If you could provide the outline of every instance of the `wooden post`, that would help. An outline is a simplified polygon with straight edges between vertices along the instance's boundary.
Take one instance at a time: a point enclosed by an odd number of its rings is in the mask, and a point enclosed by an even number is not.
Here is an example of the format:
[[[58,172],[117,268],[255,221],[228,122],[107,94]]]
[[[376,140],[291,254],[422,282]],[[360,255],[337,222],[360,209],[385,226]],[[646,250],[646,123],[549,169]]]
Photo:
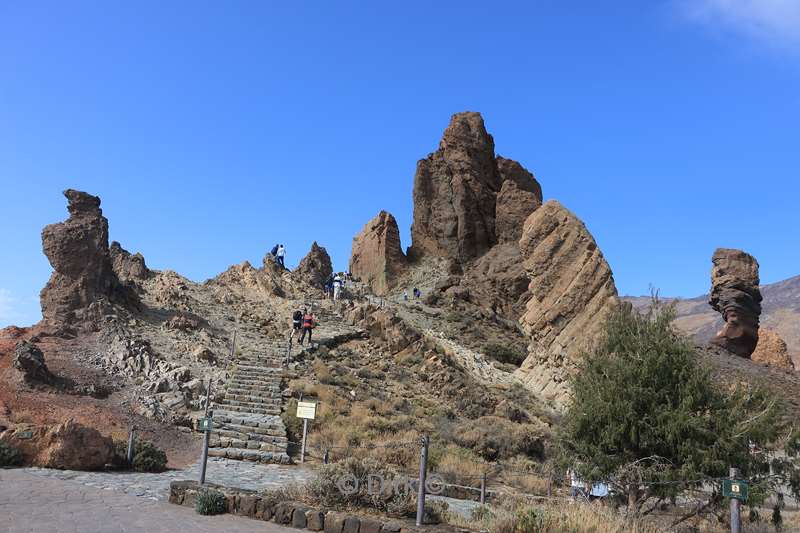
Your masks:
[[[731,533],[741,533],[741,525],[740,502],[739,498],[730,498],[730,512],[731,516],[730,520],[731,524]],[[739,473],[738,468],[731,467],[729,473],[731,480],[737,480]]]
[[[550,497],[552,496],[552,483],[553,479],[551,474],[548,474],[547,485],[547,496]]]
[[[134,453],[135,433],[135,426],[131,426],[128,442],[127,455],[127,463],[130,468],[133,464]]]
[[[416,520],[416,526],[421,526],[423,522],[426,490],[425,486],[426,480],[427,466],[429,439],[427,436],[423,436],[421,440],[420,461],[420,465],[418,483],[418,496]]]
[[[485,505],[486,495],[486,473],[483,473],[481,477],[480,494],[480,501],[481,505]]]
[[[304,418],[303,421],[303,435],[301,445],[301,452],[300,463],[304,463],[305,450],[306,450],[307,435],[308,419]]]
[[[328,464],[329,462],[329,450],[326,448],[324,452],[323,460],[323,464]]]

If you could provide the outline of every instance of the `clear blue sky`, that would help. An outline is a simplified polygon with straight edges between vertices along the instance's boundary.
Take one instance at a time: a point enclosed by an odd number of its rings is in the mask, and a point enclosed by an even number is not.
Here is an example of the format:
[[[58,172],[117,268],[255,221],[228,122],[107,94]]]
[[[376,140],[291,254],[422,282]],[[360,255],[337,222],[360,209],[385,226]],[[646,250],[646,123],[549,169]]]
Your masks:
[[[711,253],[718,246],[745,248],[759,258],[763,281],[772,282],[800,273],[800,2],[778,0],[615,1],[459,2],[321,2],[217,1],[48,2],[0,1],[0,326],[39,320],[38,293],[51,271],[41,251],[40,229],[67,216],[62,189],[78,188],[101,196],[112,239],[143,253],[152,268],[172,270],[202,281],[245,259],[257,265],[274,242],[285,242],[293,266],[315,239],[329,250],[337,268],[346,268],[352,236],[382,208],[396,214],[405,248],[409,243],[412,180],[416,161],[434,150],[452,112],[480,110],[502,156],[516,159],[538,176],[546,198],[556,198],[584,220],[610,262],[621,293],[645,294],[651,282],[668,295],[693,296],[707,291]]]

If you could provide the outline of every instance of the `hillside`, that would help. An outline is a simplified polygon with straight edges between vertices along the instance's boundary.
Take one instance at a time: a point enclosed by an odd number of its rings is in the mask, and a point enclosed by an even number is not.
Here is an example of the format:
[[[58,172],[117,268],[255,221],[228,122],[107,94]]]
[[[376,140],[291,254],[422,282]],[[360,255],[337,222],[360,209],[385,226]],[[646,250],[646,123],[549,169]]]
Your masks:
[[[800,276],[793,277],[776,283],[762,285],[760,289],[763,296],[761,320],[761,326],[777,330],[786,343],[796,368],[800,368]],[[680,329],[691,335],[699,342],[707,343],[722,326],[722,316],[708,305],[708,294],[689,299],[663,298],[663,300],[676,302],[677,319],[676,324]],[[636,297],[624,296],[622,300],[630,302],[637,308],[642,308],[649,304],[650,297],[642,296]]]

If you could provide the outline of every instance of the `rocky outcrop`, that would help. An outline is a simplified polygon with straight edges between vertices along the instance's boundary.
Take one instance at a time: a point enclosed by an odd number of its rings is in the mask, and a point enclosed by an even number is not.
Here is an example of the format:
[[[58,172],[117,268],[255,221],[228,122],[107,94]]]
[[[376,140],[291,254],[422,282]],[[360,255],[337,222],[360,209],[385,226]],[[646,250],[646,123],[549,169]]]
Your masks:
[[[529,278],[523,267],[523,262],[517,243],[506,242],[495,246],[488,252],[472,263],[460,282],[459,291],[469,290],[469,300],[474,304],[515,320],[522,314],[529,297],[528,292]]]
[[[349,268],[352,275],[369,285],[375,295],[385,295],[395,282],[400,273],[406,268],[407,260],[401,249],[399,230],[395,218],[389,212],[381,211],[378,215],[368,222],[362,230],[353,240],[352,251]]]
[[[394,310],[388,307],[379,308],[369,304],[361,304],[348,308],[344,313],[344,320],[350,325],[357,326],[366,331],[370,338],[382,342],[392,354],[399,352],[421,338],[420,333],[403,320]]]
[[[102,214],[99,197],[71,189],[64,192],[68,202],[69,217],[65,222],[48,225],[42,231],[43,250],[54,270],[49,281],[40,294],[43,318],[46,327],[58,332],[74,328],[98,330],[97,318],[102,317],[103,309],[113,302],[118,302],[126,305],[135,304],[138,300],[134,294],[121,284],[112,267],[108,243],[108,221]]]
[[[320,246],[314,241],[309,252],[300,262],[297,268],[293,271],[293,275],[316,288],[322,289],[327,280],[331,277],[333,271],[331,259],[325,248]]]
[[[51,385],[56,383],[57,379],[49,370],[46,365],[43,354],[37,346],[29,341],[22,341],[17,344],[14,352],[13,367],[19,372],[22,379],[27,386],[46,385]]]
[[[620,305],[611,270],[592,236],[582,222],[572,213],[553,199],[543,205],[527,218],[519,244],[524,268],[530,278],[529,291],[531,297],[519,322],[530,339],[529,354],[516,375],[537,393],[563,407],[569,396],[568,379],[584,353],[601,334],[605,319]]]
[[[759,265],[754,257],[740,250],[719,248],[713,253],[711,278],[712,286],[709,302],[712,308],[722,314],[725,324],[711,342],[736,355],[743,357],[750,357],[757,345],[762,296],[759,289]]]
[[[777,331],[767,328],[760,328],[758,334],[758,342],[756,348],[752,354],[751,359],[756,362],[788,370],[794,370],[795,366],[790,356],[786,343],[781,337]]]
[[[64,423],[50,427],[24,426],[15,427],[13,431],[7,431],[0,434],[0,442],[12,446],[20,451],[25,465],[70,470],[102,470],[106,465],[110,465],[114,458],[114,446],[111,438],[103,436],[95,429],[81,425],[72,420],[68,420]]]
[[[414,181],[414,213],[411,254],[415,257],[427,255],[452,259],[464,264],[484,254],[497,243],[512,240],[518,231],[514,224],[520,223],[541,204],[541,190],[532,175],[514,161],[495,157],[493,137],[486,131],[481,114],[473,112],[462,112],[454,115],[440,142],[439,149],[418,163]]]
[[[113,241],[110,246],[109,251],[112,267],[119,280],[127,284],[137,286],[142,282],[148,279],[150,275],[150,271],[147,267],[143,256],[139,253],[131,254],[121,246],[119,242]]]

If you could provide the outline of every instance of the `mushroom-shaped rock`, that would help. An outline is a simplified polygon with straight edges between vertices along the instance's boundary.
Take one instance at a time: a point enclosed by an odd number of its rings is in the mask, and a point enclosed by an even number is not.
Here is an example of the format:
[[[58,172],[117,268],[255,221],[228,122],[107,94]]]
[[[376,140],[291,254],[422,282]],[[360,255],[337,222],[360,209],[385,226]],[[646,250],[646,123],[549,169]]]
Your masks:
[[[762,296],[759,289],[759,264],[753,256],[740,250],[720,248],[713,253],[711,277],[712,287],[708,303],[717,311],[721,313],[725,324],[712,340],[713,344],[717,345],[736,355],[743,357],[750,357],[757,345]]]

